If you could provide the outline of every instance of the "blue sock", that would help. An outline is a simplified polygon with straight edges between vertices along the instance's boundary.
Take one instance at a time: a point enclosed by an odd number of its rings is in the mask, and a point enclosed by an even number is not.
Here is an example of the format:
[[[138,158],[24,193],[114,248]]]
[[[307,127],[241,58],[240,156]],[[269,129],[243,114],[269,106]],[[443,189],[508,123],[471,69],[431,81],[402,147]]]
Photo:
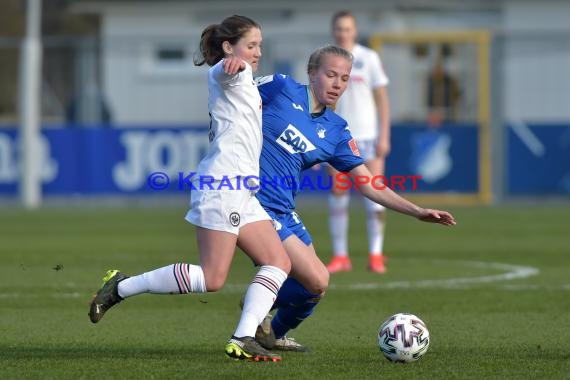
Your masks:
[[[314,294],[308,291],[305,287],[292,277],[289,277],[283,284],[279,292],[275,303],[278,308],[278,310],[272,321],[272,327],[275,334],[276,338],[281,338],[291,329],[295,328],[304,320],[313,313],[314,309],[320,300],[320,294]]]

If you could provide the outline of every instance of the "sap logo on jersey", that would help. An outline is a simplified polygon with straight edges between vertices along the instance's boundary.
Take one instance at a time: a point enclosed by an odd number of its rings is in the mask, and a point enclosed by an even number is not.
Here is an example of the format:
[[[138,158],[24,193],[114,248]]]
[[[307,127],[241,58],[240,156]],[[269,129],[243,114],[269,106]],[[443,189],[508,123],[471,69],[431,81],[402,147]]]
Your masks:
[[[298,129],[296,129],[293,125],[289,124],[276,141],[280,145],[285,148],[288,152],[292,154],[299,153],[304,153],[317,149]]]

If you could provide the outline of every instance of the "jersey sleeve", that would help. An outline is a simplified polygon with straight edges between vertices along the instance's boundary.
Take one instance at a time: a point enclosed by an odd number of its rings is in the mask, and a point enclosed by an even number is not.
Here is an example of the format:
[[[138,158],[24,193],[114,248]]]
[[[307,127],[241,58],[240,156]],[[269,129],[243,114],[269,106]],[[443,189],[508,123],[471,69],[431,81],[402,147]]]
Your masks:
[[[352,136],[347,126],[341,136],[340,141],[336,148],[334,156],[329,162],[334,168],[342,172],[349,172],[356,167],[364,163],[364,161],[360,155],[356,141]]]
[[[223,65],[224,59],[220,60],[220,61],[210,68],[210,74],[213,79],[217,82],[223,85],[230,85],[244,79],[239,78],[245,78],[244,75],[251,78],[252,74],[252,70],[250,65],[246,61],[245,64],[246,68],[243,70],[235,74],[227,74],[224,70]]]
[[[272,75],[259,77],[255,79],[255,82],[264,104],[270,103],[273,98],[282,90],[286,82],[287,76],[282,74],[274,74]]]
[[[389,80],[385,72],[381,61],[378,54],[372,50],[370,52],[370,67],[371,73],[370,71],[371,84],[372,88],[376,88],[386,86],[389,84]]]

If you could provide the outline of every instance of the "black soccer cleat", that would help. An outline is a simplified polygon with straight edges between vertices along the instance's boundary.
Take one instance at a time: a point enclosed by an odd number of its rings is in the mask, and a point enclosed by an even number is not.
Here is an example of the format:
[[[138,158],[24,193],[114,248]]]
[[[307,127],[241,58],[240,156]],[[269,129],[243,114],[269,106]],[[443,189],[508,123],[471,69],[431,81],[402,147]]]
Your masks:
[[[103,278],[103,284],[93,298],[90,305],[89,316],[92,323],[96,323],[100,321],[106,312],[110,308],[123,300],[118,294],[118,283],[129,277],[116,270],[109,270]]]

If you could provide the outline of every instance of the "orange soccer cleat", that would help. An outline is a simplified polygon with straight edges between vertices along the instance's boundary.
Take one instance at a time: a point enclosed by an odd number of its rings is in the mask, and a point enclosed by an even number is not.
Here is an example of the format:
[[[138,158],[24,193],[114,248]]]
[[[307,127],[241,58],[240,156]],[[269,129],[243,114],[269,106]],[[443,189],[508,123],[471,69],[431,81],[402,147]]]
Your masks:
[[[382,274],[386,272],[385,261],[386,260],[384,255],[370,254],[369,257],[369,265],[368,267],[369,271],[377,273]]]
[[[348,272],[352,270],[352,267],[350,258],[346,256],[335,256],[327,266],[327,270],[331,273],[344,272]]]

